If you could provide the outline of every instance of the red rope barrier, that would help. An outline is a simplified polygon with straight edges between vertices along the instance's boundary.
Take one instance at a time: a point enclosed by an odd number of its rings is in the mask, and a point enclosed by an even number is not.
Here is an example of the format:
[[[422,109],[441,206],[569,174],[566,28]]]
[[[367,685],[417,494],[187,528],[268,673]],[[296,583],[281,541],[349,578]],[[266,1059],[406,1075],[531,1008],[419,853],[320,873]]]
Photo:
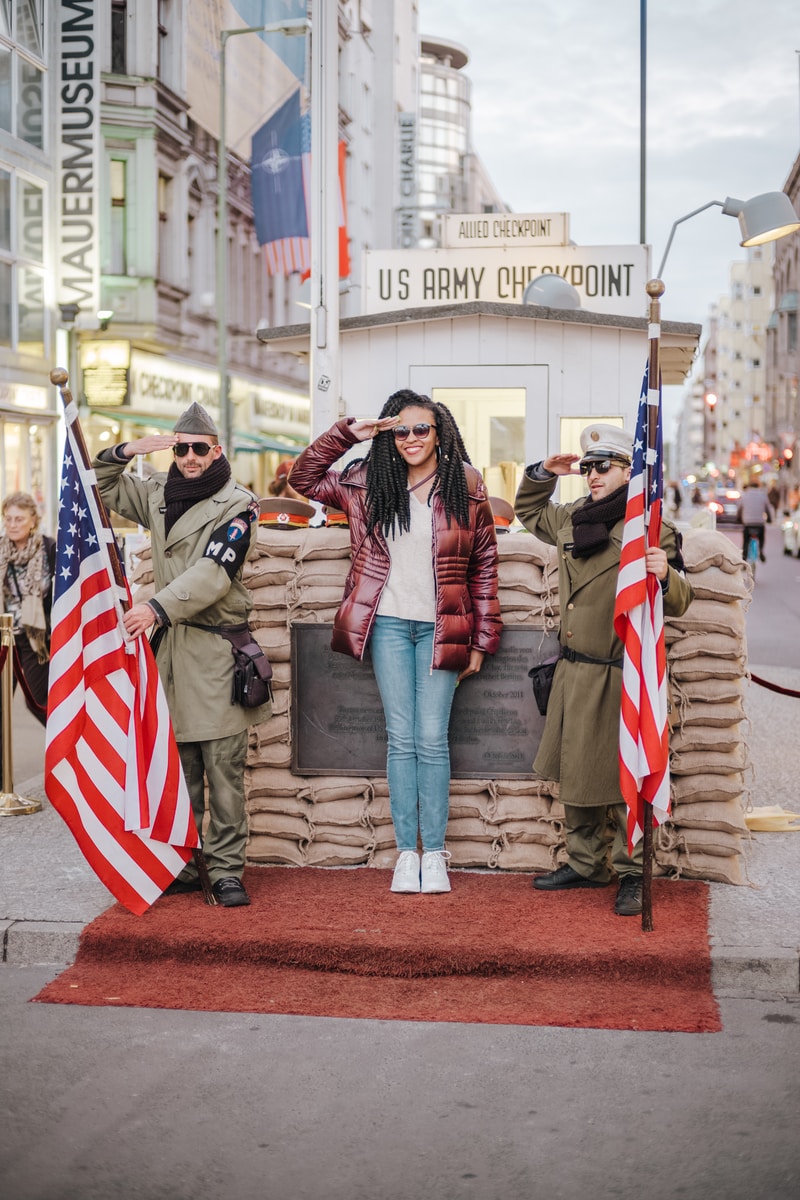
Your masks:
[[[800,698],[800,691],[795,690],[783,687],[779,685],[763,679],[757,675],[750,673],[750,680],[758,685],[780,694],[790,696],[796,698]]]

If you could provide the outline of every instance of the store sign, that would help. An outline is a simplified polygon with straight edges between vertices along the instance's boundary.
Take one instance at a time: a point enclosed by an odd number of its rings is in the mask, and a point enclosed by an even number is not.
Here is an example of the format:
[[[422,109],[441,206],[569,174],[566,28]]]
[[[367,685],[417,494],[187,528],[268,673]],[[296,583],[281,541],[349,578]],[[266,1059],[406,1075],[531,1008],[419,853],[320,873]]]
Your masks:
[[[88,404],[93,407],[117,407],[125,404],[128,392],[128,370],[130,359],[130,343],[126,341],[93,341],[81,343],[80,352],[84,394]]]
[[[441,219],[441,247],[449,249],[470,248],[550,246],[567,245],[569,241],[569,213],[517,214],[500,213],[482,214],[446,214]]]
[[[418,237],[417,218],[416,151],[416,115],[411,113],[399,113],[398,118],[399,178],[400,202],[397,215],[397,244],[405,250],[416,246]]]
[[[521,304],[526,286],[543,274],[558,274],[577,289],[582,309],[593,312],[640,317],[645,315],[645,286],[648,278],[649,248],[641,245],[592,247],[580,246],[444,250],[365,251],[364,288],[366,313],[479,301]]]
[[[57,300],[59,304],[76,303],[83,311],[94,314],[100,306],[99,231],[99,191],[98,172],[102,154],[99,108],[100,96],[100,70],[98,36],[100,3],[95,0],[61,0],[58,10],[57,112],[58,268]]]
[[[130,374],[130,402],[132,407],[161,415],[180,414],[195,401],[200,404],[217,420],[219,411],[219,389],[218,376],[215,372],[154,355],[133,351],[131,355]]]

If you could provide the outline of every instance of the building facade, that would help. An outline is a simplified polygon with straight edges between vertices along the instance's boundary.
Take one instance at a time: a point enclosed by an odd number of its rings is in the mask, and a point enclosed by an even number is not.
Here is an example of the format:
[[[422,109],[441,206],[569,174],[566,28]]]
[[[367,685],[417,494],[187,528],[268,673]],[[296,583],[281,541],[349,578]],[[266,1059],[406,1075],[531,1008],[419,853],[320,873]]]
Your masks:
[[[298,452],[310,434],[308,364],[289,354],[265,354],[253,334],[258,325],[284,326],[308,319],[309,286],[297,276],[268,275],[256,235],[251,194],[250,140],[257,126],[298,84],[276,42],[256,33],[229,39],[224,110],[220,94],[220,32],[271,19],[268,5],[232,0],[29,0],[0,7],[0,196],[0,483],[4,493],[17,488],[33,491],[43,508],[46,528],[54,529],[61,404],[48,376],[53,366],[66,366],[90,449],[170,426],[188,402],[199,400],[220,420],[218,353],[218,157],[221,120],[226,119],[227,199],[225,226],[227,275],[226,342],[236,475],[262,493],[281,459]],[[339,140],[346,146],[346,208],[351,270],[340,286],[342,318],[361,313],[362,251],[408,245],[409,214],[415,245],[431,244],[438,214],[455,211],[491,211],[504,208],[471,146],[471,97],[464,50],[420,38],[417,0],[340,0],[338,7]]]
[[[798,394],[798,379],[800,375],[800,345],[798,341],[798,296],[800,292],[800,234],[796,233],[776,243],[774,274],[774,305],[767,325],[765,354],[766,362],[766,439],[774,444],[779,463],[780,481],[786,493],[800,483],[800,398]],[[800,155],[794,162],[784,189],[798,211],[800,204]]]

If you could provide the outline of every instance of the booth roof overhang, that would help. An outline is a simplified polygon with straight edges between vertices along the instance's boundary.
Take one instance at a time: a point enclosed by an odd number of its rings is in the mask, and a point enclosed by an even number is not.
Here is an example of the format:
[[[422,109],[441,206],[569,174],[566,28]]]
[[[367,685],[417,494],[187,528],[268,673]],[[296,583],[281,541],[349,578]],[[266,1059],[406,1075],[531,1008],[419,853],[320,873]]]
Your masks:
[[[643,362],[646,354],[649,323],[646,317],[640,318],[590,312],[581,309],[569,310],[532,305],[520,305],[481,301],[473,301],[458,304],[407,309],[343,318],[339,324],[340,333],[416,322],[473,318],[477,316],[498,317],[532,321],[544,321],[641,331],[643,338]],[[663,385],[680,385],[686,380],[696,356],[702,330],[701,324],[661,321],[660,360]],[[259,327],[256,332],[258,340],[269,348],[303,356],[310,352],[310,325],[305,323],[273,328]]]

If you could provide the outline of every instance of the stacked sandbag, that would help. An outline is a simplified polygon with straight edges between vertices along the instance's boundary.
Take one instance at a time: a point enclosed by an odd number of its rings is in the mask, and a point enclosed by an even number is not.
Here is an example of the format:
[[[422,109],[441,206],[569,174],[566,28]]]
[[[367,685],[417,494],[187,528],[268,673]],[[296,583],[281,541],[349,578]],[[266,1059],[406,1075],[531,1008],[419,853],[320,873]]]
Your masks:
[[[255,601],[250,626],[274,666],[273,718],[251,730],[246,779],[250,825],[248,857],[251,861],[333,866],[364,864],[392,868],[397,856],[386,777],[295,776],[291,772],[291,625],[306,622],[331,623],[341,600],[350,563],[350,544],[348,528],[280,529],[262,527],[258,531],[256,556],[247,562],[244,579]],[[557,785],[535,780],[452,780],[447,844],[453,866],[530,870],[550,869],[563,847],[563,812],[557,802]],[[500,600],[504,623],[551,630],[558,624],[557,562],[555,550],[527,533],[505,533],[498,537]]]
[[[558,566],[556,549],[527,532],[509,532],[498,535],[498,564],[499,598],[503,623],[511,625],[526,625],[549,629],[558,627]]]
[[[670,749],[672,819],[660,830],[656,845],[656,864],[661,871],[674,875],[736,883],[744,882],[743,864],[748,835],[744,815],[747,802],[746,775],[749,763],[742,727],[746,719],[744,701],[747,661],[745,614],[752,593],[752,578],[736,547],[724,534],[710,530],[692,529],[685,532],[683,549],[687,575],[696,595],[684,616],[665,620],[672,714]]]
[[[254,599],[251,628],[273,664],[273,718],[251,729],[245,782],[250,823],[250,862],[330,866],[366,865],[393,867],[396,853],[386,777],[295,776],[291,771],[291,625],[300,622],[331,623],[341,598],[350,562],[349,531],[345,528],[258,528],[256,555],[245,566],[245,581]],[[683,617],[665,621],[670,682],[672,818],[656,835],[656,873],[737,883],[744,881],[748,758],[742,732],[747,664],[744,617],[753,584],[733,542],[715,530],[687,530],[684,539],[685,570],[697,597]],[[522,779],[452,779],[447,845],[453,867],[545,872],[565,860],[564,815],[556,783],[531,777]],[[499,535],[499,599],[504,623],[552,631],[558,627],[558,582],[556,550],[526,532]],[[148,549],[142,550],[136,565],[137,598],[145,598],[153,580]]]

